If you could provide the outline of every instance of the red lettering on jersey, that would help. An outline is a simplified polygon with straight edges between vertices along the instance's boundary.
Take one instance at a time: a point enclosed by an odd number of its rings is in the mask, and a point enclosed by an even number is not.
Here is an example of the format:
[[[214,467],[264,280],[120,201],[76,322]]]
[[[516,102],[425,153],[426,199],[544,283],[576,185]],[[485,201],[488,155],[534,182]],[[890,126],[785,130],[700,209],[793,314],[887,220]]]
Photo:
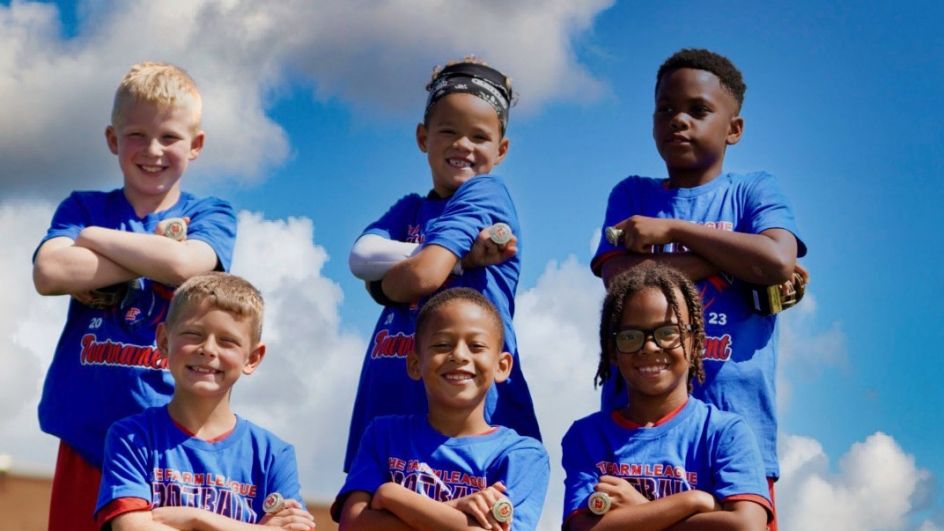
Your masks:
[[[145,346],[109,341],[99,342],[94,334],[85,334],[80,341],[81,345],[80,360],[83,365],[103,365],[135,367],[158,370],[166,369],[167,361],[155,346]]]
[[[384,329],[379,331],[374,338],[374,346],[371,352],[371,359],[386,358],[404,358],[414,349],[414,336],[405,334],[401,332],[394,335],[390,335],[388,330]]]
[[[715,337],[707,336],[705,339],[705,348],[704,359],[714,361],[727,361],[730,357],[732,353],[733,343],[730,334],[725,334],[720,337]]]

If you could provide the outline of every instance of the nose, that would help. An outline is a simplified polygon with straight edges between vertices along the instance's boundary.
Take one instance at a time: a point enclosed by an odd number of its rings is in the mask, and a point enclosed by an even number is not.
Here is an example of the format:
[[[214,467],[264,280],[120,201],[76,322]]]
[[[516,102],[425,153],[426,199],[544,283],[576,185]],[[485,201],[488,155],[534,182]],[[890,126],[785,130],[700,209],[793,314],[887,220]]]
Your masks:
[[[657,353],[663,350],[656,342],[655,338],[652,332],[648,332],[645,337],[643,344],[637,354],[646,353]]]
[[[458,363],[462,363],[470,359],[470,351],[468,347],[465,343],[460,342],[455,346],[450,354],[450,359]]]
[[[688,123],[687,116],[685,113],[678,112],[673,115],[670,121],[670,126],[673,131],[679,131],[687,129],[689,125]]]
[[[216,342],[212,337],[207,337],[200,346],[198,352],[201,355],[209,357],[216,357],[218,354],[218,346]]]
[[[162,152],[160,143],[159,139],[156,138],[149,140],[146,151],[149,155],[159,156]]]
[[[458,138],[453,142],[453,147],[463,150],[468,151],[472,151],[472,143],[470,139],[466,136],[462,136]]]

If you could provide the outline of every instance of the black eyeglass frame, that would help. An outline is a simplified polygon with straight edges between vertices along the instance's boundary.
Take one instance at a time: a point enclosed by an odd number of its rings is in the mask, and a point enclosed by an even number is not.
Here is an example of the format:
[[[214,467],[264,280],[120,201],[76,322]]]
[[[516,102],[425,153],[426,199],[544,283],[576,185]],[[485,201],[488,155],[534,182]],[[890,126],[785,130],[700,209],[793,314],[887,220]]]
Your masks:
[[[644,348],[647,341],[651,338],[658,347],[665,350],[675,348],[682,344],[686,334],[693,331],[693,327],[691,324],[683,325],[676,323],[667,323],[651,329],[631,328],[626,328],[611,333],[617,353],[631,355],[636,354]],[[631,351],[625,351],[619,348],[619,343],[618,336],[622,333],[627,331],[642,332],[644,335],[639,347]],[[656,331],[669,327],[677,329],[679,333],[677,339],[668,344],[663,344],[656,334]]]

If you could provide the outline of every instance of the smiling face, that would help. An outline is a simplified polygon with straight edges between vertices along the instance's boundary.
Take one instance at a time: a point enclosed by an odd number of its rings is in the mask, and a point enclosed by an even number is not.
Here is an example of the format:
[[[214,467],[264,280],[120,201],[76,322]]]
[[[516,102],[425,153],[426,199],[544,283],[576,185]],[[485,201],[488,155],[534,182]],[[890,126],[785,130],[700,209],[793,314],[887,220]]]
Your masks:
[[[671,179],[679,186],[695,186],[706,183],[721,173],[726,146],[738,143],[743,131],[743,123],[735,97],[723,87],[719,78],[711,72],[689,68],[681,68],[664,74],[658,85],[653,120],[653,135],[658,151],[665,162]]]
[[[158,209],[170,207],[178,200],[180,188],[179,181],[190,161],[196,159],[203,147],[204,133],[195,129],[196,114],[189,106],[169,106],[137,100],[131,100],[123,104],[120,120],[106,129],[106,138],[110,151],[117,155],[124,178],[125,193],[130,203],[137,208],[142,205]]]
[[[407,362],[409,375],[414,379],[423,379],[431,412],[435,410],[469,410],[484,407],[485,396],[493,382],[501,382],[508,378],[512,365],[512,356],[503,350],[501,324],[497,318],[476,303],[460,299],[454,299],[443,304],[430,314],[416,338],[416,351],[409,354]]]
[[[175,380],[175,400],[179,397],[219,397],[225,395],[241,375],[253,373],[264,356],[265,346],[254,341],[252,332],[256,326],[251,317],[245,317],[220,309],[207,301],[202,301],[186,308],[171,326],[159,325],[157,332],[158,347],[168,359],[168,367]]]
[[[629,394],[629,402],[668,402],[680,404],[686,400],[688,395],[688,377],[691,364],[690,358],[685,351],[692,352],[692,335],[688,332],[676,348],[660,348],[651,336],[646,338],[641,349],[634,353],[620,353],[613,349],[612,355],[627,386]],[[690,324],[688,313],[684,305],[680,305],[681,323],[676,317],[664,294],[657,287],[650,287],[631,295],[626,301],[618,330],[634,329],[641,330],[653,330],[666,325],[676,324],[684,327]],[[684,300],[681,292],[676,289],[676,300]]]
[[[509,145],[508,139],[502,136],[500,119],[492,106],[477,96],[465,93],[454,93],[441,98],[433,107],[426,122],[417,126],[417,144],[427,155],[432,174],[434,191],[442,197],[449,197],[465,182],[474,176],[488,173],[503,160]]]

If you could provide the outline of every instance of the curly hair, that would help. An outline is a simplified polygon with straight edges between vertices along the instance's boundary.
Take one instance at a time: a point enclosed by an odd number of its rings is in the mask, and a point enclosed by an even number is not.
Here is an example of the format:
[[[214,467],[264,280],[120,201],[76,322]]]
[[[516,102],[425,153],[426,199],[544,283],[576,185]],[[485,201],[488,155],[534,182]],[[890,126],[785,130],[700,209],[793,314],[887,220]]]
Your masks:
[[[610,377],[616,353],[614,333],[618,331],[626,302],[634,295],[649,288],[659,289],[665,297],[673,313],[680,324],[684,324],[676,294],[680,291],[689,317],[690,331],[682,328],[682,345],[686,355],[691,361],[688,379],[688,391],[691,392],[694,377],[700,382],[704,381],[703,359],[705,342],[704,323],[700,294],[691,281],[675,269],[660,265],[638,267],[619,275],[612,280],[603,304],[600,326],[600,357],[594,385],[599,386]],[[685,339],[689,333],[692,338],[692,346],[689,352]],[[622,388],[623,383],[621,379],[617,382],[617,390]]]
[[[743,103],[744,97],[747,88],[739,69],[726,57],[706,49],[699,49],[687,48],[678,51],[664,61],[658,70],[655,89],[657,93],[664,75],[680,69],[687,68],[708,71],[718,77],[723,87],[736,99],[739,111]]]

